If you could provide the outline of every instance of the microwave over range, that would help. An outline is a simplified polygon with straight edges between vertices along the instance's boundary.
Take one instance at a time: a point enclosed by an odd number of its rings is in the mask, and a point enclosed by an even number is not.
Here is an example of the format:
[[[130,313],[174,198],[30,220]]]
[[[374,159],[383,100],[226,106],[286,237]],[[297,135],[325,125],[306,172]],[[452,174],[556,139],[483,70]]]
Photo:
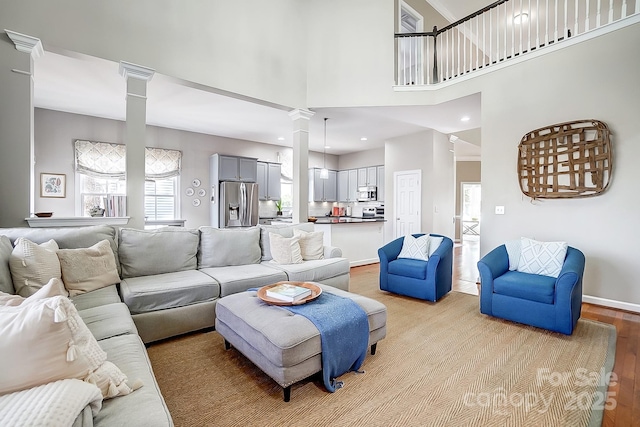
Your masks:
[[[362,187],[358,187],[357,200],[361,202],[368,201],[376,201],[377,199],[377,187],[375,186],[364,186]]]

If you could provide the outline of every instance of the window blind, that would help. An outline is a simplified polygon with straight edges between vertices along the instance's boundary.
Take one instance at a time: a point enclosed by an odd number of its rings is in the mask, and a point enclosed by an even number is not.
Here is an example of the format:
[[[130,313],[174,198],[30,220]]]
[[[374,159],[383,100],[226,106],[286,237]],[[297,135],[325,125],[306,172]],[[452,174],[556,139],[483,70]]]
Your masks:
[[[126,175],[126,146],[122,144],[75,140],[75,168],[77,172],[99,178],[109,178],[124,179]],[[150,180],[179,176],[181,171],[181,162],[182,152],[178,150],[145,147],[145,178]]]

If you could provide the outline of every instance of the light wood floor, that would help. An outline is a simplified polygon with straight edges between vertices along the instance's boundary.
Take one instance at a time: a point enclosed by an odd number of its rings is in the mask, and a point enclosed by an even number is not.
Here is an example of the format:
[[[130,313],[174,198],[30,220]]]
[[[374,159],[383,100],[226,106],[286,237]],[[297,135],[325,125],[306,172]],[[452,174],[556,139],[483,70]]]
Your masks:
[[[616,353],[613,371],[618,380],[617,382],[612,381],[609,390],[616,403],[615,409],[605,409],[602,426],[606,427],[621,426],[640,426],[640,314],[584,303],[582,309],[582,317],[614,325],[617,331]],[[479,241],[466,241],[461,245],[456,244],[454,248],[453,277],[452,290],[478,295],[477,283],[478,275],[476,264],[479,259]],[[379,276],[379,263],[351,268],[351,281],[360,281],[378,284]]]

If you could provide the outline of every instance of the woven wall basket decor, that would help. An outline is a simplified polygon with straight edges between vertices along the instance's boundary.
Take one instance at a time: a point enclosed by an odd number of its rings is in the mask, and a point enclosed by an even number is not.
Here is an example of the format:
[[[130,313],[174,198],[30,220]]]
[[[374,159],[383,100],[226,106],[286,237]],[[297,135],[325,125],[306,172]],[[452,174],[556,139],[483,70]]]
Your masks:
[[[580,198],[598,195],[606,190],[610,182],[613,164],[609,129],[605,123],[597,120],[581,120],[552,125],[526,133],[521,140],[518,149],[518,173],[520,187],[523,193],[533,199],[542,198]]]

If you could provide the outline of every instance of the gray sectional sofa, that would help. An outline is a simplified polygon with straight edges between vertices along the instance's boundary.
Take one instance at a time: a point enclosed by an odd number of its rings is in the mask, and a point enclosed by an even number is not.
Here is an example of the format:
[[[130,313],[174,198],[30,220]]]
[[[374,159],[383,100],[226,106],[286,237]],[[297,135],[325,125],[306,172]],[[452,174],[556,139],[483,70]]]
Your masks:
[[[141,379],[144,386],[131,394],[104,401],[100,411],[94,419],[88,406],[78,418],[75,425],[170,426],[172,420],[154,377],[144,344],[214,326],[216,301],[225,296],[282,280],[316,281],[345,290],[349,287],[349,263],[335,247],[324,247],[324,259],[288,265],[275,264],[271,259],[269,248],[269,233],[274,232],[290,238],[295,228],[313,232],[313,223],[284,226],[265,226],[237,229],[217,229],[203,226],[199,230],[172,227],[151,231],[105,226],[50,228],[0,228],[0,236],[6,236],[12,244],[21,236],[40,244],[53,238],[61,249],[85,248],[107,239],[113,251],[122,282],[71,298],[81,316],[111,361],[131,379]],[[0,292],[15,293],[8,262],[11,249],[6,238],[0,248]]]

